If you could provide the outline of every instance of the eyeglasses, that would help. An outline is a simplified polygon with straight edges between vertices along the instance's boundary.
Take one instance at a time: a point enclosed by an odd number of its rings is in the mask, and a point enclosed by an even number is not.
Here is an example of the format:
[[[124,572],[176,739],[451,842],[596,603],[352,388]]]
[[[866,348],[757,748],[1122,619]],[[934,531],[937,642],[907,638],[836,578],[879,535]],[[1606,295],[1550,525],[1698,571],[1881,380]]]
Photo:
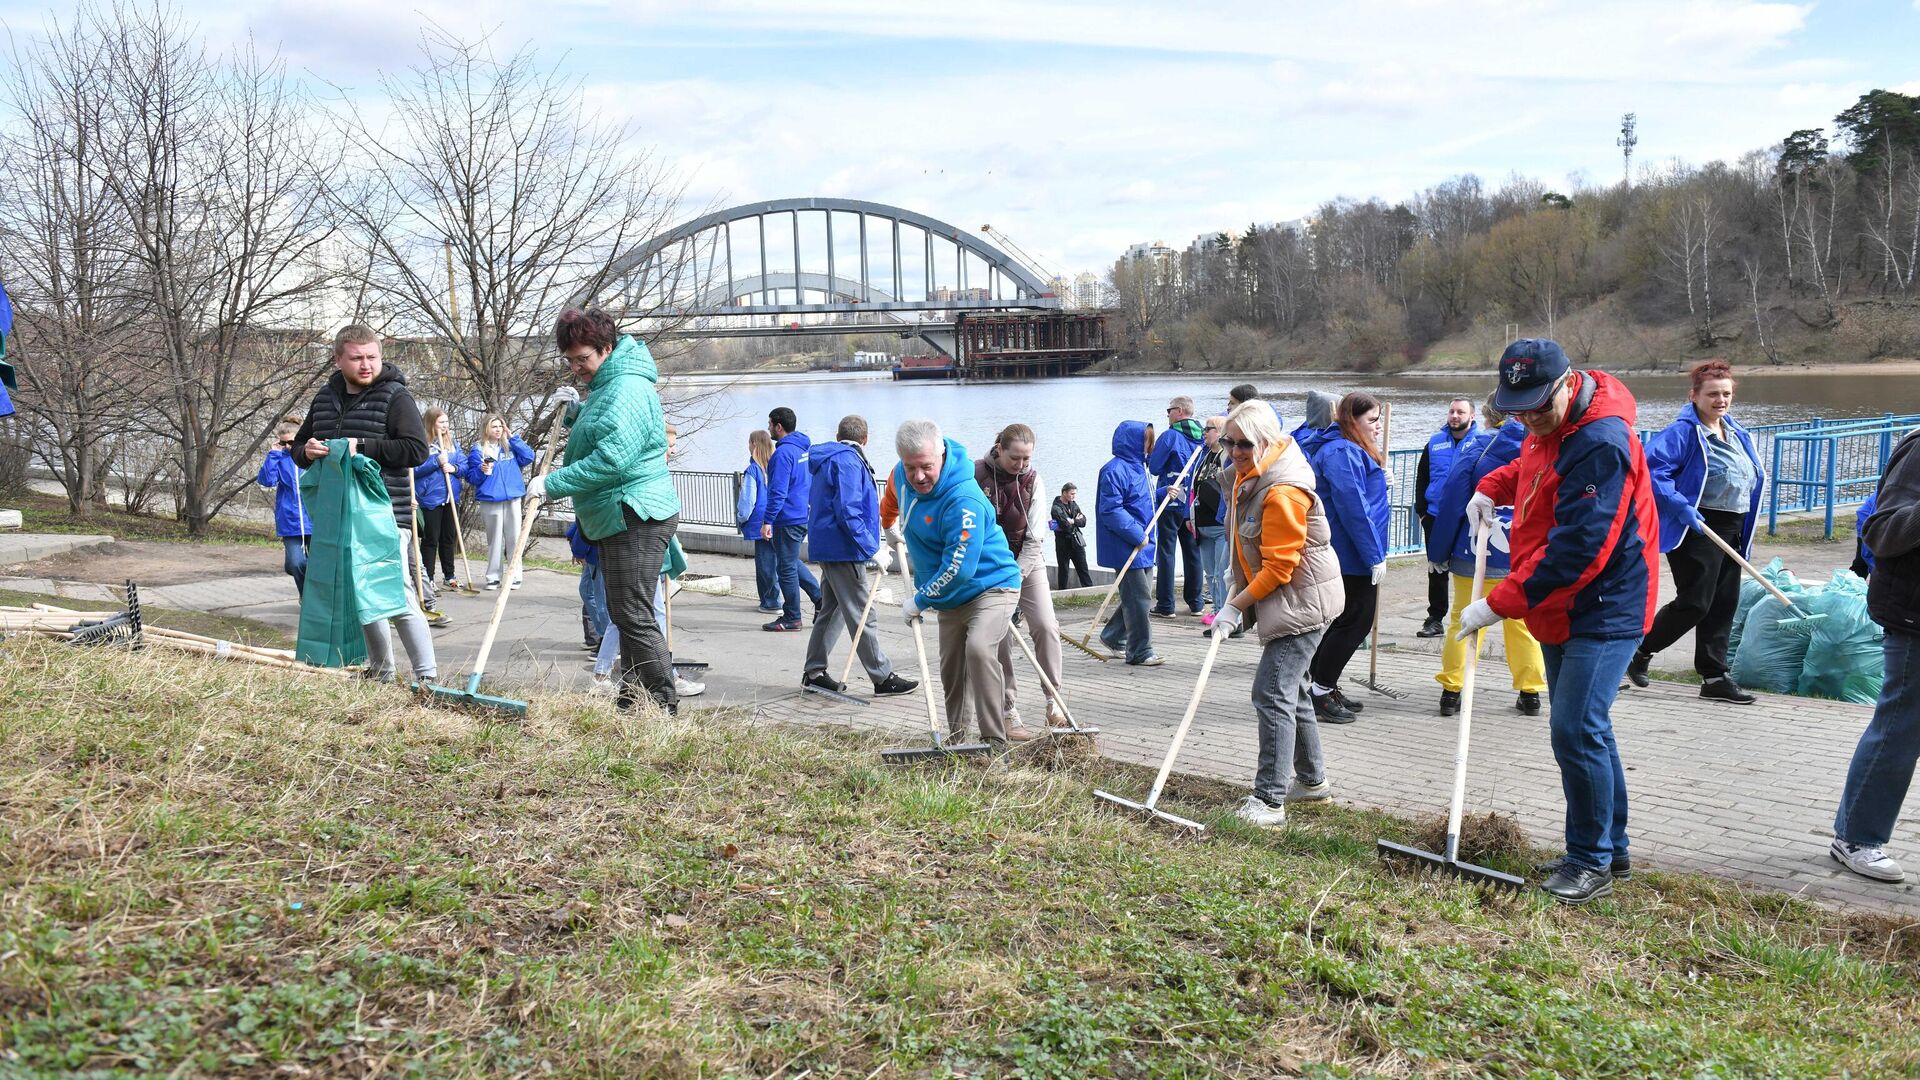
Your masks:
[[[1252,440],[1227,438],[1223,437],[1220,441],[1222,445],[1245,452],[1253,452],[1257,445]]]

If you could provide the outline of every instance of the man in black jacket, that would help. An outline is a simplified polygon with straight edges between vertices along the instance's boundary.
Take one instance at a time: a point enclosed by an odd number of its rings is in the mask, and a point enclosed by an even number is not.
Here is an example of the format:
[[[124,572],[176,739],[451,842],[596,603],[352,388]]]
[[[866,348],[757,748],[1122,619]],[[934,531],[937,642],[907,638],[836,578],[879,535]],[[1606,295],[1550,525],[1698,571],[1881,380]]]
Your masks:
[[[1899,882],[1905,878],[1902,869],[1885,851],[1920,758],[1920,432],[1910,433],[1894,451],[1879,484],[1874,512],[1866,520],[1862,535],[1874,561],[1867,594],[1868,613],[1884,628],[1884,682],[1872,719],[1856,746],[1835,820],[1830,855],[1850,871],[1878,881]]]
[[[1070,589],[1068,574],[1070,565],[1077,570],[1082,588],[1092,585],[1087,562],[1083,531],[1086,523],[1086,517],[1076,502],[1077,486],[1067,482],[1053,502],[1050,513],[1055,534],[1056,560],[1060,576],[1059,590]]]
[[[410,553],[414,509],[409,486],[410,471],[427,460],[428,448],[420,412],[407,387],[402,371],[381,361],[380,336],[365,325],[353,324],[340,331],[334,340],[333,359],[336,370],[314,399],[294,440],[293,460],[303,470],[330,453],[328,440],[347,439],[349,454],[363,454],[379,464],[400,534],[402,552]],[[394,618],[418,681],[424,684],[437,678],[437,665],[427,623],[410,579],[405,582],[409,610]],[[366,675],[379,681],[393,678],[396,660],[386,619],[363,625],[368,657]],[[411,554],[402,554],[403,566]]]

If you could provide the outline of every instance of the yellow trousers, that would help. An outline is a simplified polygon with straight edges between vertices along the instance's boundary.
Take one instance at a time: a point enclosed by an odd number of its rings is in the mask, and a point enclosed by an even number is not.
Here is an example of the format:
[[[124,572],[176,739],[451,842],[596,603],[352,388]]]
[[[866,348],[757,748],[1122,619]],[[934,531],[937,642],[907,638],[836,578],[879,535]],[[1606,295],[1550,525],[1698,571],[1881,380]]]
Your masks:
[[[1545,692],[1547,685],[1541,647],[1521,620],[1505,619],[1501,624],[1504,631],[1505,652],[1515,690]],[[1453,574],[1453,599],[1447,631],[1443,639],[1442,668],[1435,678],[1445,690],[1457,692],[1462,689],[1467,651],[1467,642],[1456,640],[1463,610],[1471,603],[1472,578]],[[1491,579],[1483,583],[1482,597],[1499,581]]]

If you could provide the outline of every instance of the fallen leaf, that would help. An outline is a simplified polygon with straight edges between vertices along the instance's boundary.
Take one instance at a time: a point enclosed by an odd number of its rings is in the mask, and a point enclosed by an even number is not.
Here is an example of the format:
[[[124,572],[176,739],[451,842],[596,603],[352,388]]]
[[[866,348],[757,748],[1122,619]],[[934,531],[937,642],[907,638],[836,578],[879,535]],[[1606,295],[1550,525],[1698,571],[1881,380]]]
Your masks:
[[[689,920],[678,914],[668,914],[663,921],[666,926],[672,928],[683,928],[689,925]]]

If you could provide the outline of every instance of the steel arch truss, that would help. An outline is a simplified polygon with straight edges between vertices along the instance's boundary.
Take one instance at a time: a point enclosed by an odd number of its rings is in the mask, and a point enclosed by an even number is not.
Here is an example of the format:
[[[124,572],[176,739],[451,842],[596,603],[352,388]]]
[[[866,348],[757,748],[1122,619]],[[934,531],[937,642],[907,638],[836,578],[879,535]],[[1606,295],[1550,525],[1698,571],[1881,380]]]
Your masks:
[[[868,201],[831,198],[793,198],[745,204],[703,215],[657,236],[618,258],[606,278],[611,283],[594,301],[635,315],[697,321],[736,316],[797,316],[895,313],[885,321],[922,319],[929,312],[1058,308],[1061,302],[1032,271],[973,234],[911,210]]]

